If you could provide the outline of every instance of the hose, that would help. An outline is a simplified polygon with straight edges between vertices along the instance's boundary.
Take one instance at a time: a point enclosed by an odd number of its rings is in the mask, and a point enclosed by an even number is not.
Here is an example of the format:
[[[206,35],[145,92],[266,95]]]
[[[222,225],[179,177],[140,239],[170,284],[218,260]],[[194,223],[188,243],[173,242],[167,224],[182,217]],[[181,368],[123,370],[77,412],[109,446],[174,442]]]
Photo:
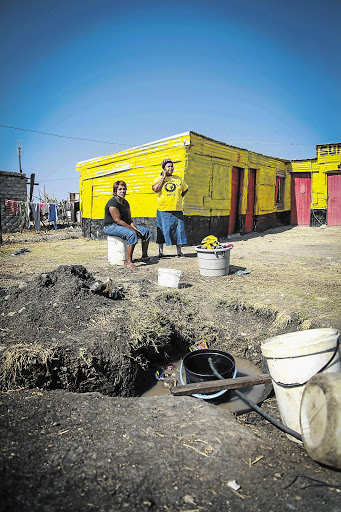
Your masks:
[[[259,407],[244,394],[238,390],[234,389],[235,394],[244,401],[250,406],[258,413],[268,421],[282,431],[288,434],[302,442],[302,436],[297,432],[288,427],[268,414]],[[216,370],[212,362],[212,358],[208,358],[208,362],[212,371],[218,379],[225,380]]]

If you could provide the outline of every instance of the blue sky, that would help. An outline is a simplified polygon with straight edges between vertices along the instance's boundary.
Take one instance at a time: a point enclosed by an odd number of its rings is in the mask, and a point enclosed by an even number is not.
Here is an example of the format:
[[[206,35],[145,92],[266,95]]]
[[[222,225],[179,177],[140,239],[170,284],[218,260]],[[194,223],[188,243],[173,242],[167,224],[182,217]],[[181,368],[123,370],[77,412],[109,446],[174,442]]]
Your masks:
[[[0,0],[0,70],[0,124],[72,137],[113,142],[108,144],[57,137],[0,127],[0,169],[18,172],[18,143],[22,144],[22,167],[27,176],[34,172],[40,188],[58,199],[68,198],[68,192],[78,192],[80,179],[74,169],[77,162],[107,154],[191,130],[227,143],[269,155],[292,159],[315,158],[315,145],[341,141],[341,70],[340,59],[341,37],[340,24],[341,4],[339,0],[316,1],[312,0],[206,0],[161,2],[157,1],[71,0]]]

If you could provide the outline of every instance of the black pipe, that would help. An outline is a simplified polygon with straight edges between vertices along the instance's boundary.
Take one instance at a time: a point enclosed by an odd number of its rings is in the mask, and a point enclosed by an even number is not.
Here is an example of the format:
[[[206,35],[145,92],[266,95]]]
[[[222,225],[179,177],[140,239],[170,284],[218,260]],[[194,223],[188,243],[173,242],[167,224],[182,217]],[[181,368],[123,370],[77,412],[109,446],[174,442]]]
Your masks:
[[[279,429],[297,439],[302,442],[302,436],[297,432],[288,427],[281,422],[277,420],[270,415],[264,411],[256,404],[252,401],[244,394],[236,389],[234,391],[238,397],[244,401],[263,417]],[[212,371],[218,379],[225,380],[216,370],[213,365],[212,358],[208,358],[209,365]]]

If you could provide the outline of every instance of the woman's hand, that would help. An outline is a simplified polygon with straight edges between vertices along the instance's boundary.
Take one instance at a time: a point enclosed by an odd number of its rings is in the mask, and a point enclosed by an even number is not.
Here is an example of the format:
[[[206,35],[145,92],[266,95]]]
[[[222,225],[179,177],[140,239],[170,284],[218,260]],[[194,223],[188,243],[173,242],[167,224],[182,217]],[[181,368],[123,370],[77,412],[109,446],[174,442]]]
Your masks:
[[[161,175],[159,182],[153,185],[152,186],[152,190],[157,193],[160,192],[164,184],[166,176],[167,176],[167,171],[164,169]]]
[[[132,231],[136,233],[136,235],[140,238],[142,238],[142,234],[140,230],[137,228],[136,227],[134,223],[132,222],[130,226],[129,226]]]

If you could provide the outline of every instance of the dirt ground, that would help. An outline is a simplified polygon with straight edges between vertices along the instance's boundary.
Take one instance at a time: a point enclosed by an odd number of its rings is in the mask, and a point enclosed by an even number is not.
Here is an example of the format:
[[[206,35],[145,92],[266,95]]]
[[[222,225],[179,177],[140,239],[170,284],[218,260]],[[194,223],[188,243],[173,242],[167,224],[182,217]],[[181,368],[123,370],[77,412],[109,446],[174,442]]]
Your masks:
[[[155,382],[155,369],[183,355],[189,346],[205,340],[211,348],[217,348],[246,359],[259,366],[263,365],[260,343],[272,335],[317,327],[341,327],[341,228],[296,228],[288,227],[245,236],[232,235],[230,275],[219,278],[200,277],[195,247],[184,247],[185,258],[176,258],[175,248],[165,248],[166,257],[158,261],[156,243],[150,246],[151,261],[147,264],[140,262],[141,248],[135,250],[137,269],[108,266],[106,241],[83,240],[79,229],[4,235],[0,253],[0,308],[1,469],[5,477],[0,484],[1,497],[5,510],[120,510],[124,509],[177,511],[226,510],[311,510],[317,502],[322,510],[339,511],[341,483],[340,471],[320,465],[308,457],[303,448],[253,412],[236,417],[216,406],[194,398],[165,396],[147,398],[139,396]],[[180,269],[181,275],[179,290],[157,286],[159,267]],[[262,403],[264,409],[279,418],[275,397],[271,395]],[[228,485],[234,479],[241,487],[235,491]],[[249,269],[250,274],[236,275],[235,271]],[[23,247],[30,251],[14,256]]]

